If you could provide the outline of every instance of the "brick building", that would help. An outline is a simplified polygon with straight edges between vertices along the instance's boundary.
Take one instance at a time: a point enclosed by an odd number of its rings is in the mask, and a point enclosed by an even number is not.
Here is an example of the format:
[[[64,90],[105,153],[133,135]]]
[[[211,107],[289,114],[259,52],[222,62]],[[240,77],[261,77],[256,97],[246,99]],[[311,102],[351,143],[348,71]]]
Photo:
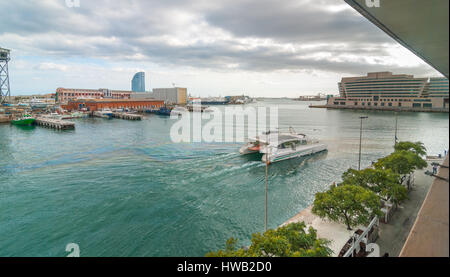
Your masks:
[[[66,103],[70,100],[81,99],[130,99],[131,97],[132,91],[111,90],[107,89],[97,89],[99,90],[91,89],[79,89],[61,88],[56,89],[56,96],[57,102],[62,103]]]
[[[164,106],[164,101],[160,100],[146,99],[136,99],[132,100],[128,99],[77,99],[75,100],[69,100],[68,105],[62,105],[63,109],[70,111],[85,109],[89,111],[95,111],[105,109],[131,109],[139,111],[154,110],[158,109]]]

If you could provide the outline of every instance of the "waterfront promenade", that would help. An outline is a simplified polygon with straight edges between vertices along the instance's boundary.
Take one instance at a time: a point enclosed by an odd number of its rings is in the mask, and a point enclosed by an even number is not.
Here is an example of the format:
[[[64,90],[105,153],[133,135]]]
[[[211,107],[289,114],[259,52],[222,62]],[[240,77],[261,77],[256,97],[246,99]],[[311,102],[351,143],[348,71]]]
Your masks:
[[[379,237],[376,242],[380,247],[380,251],[382,255],[388,253],[390,257],[398,257],[408,236],[418,214],[424,200],[433,182],[433,177],[425,174],[427,170],[432,171],[432,162],[441,162],[444,160],[430,160],[428,168],[423,170],[419,170],[415,172],[415,182],[408,195],[408,199],[401,204],[392,214],[388,223],[384,224],[380,224]]]
[[[317,236],[320,238],[330,240],[330,248],[333,252],[332,256],[337,257],[344,246],[357,229],[364,229],[364,226],[360,226],[356,227],[352,230],[347,230],[347,227],[343,224],[331,221],[326,219],[322,219],[316,215],[312,213],[312,205],[311,207],[306,208],[283,224],[284,225],[294,223],[303,222],[309,227],[313,227],[317,232]]]
[[[433,183],[434,177],[425,174],[426,171],[432,171],[432,162],[437,162],[442,163],[442,160],[426,160],[429,164],[428,168],[421,170],[415,171],[415,182],[411,190],[408,195],[408,199],[397,208],[392,214],[388,223],[379,223],[379,236],[375,243],[379,245],[381,255],[388,253],[390,257],[398,257],[407,240],[411,244],[414,240],[416,256],[436,256],[430,248],[438,247],[435,251],[440,253],[445,254],[445,248],[448,257],[448,182],[438,179]],[[332,241],[330,247],[334,253],[333,256],[337,256],[342,248],[357,229],[364,229],[364,226],[358,226],[349,231],[344,224],[334,222],[320,218],[312,213],[312,205],[299,213],[285,223],[303,222],[317,230],[318,237]],[[417,231],[412,231],[411,233],[421,232],[421,236],[416,237],[409,235],[412,228],[420,229]],[[438,174],[448,179],[448,167],[445,175],[444,168]],[[425,252],[419,253],[417,249],[421,247]],[[430,224],[426,221],[436,221],[428,227],[425,227]],[[431,235],[434,233],[438,234],[436,238]],[[430,245],[424,248],[423,243]],[[440,193],[447,197],[439,197]],[[421,208],[422,204],[429,208]],[[445,164],[448,166],[448,157]],[[442,185],[435,186],[436,182]],[[414,224],[417,218],[418,223]],[[440,246],[430,246],[435,244]],[[428,200],[429,204],[425,204]],[[413,246],[408,246],[407,249]]]
[[[449,164],[449,157],[447,156],[445,161],[439,171],[437,176],[433,182],[418,215],[413,227],[401,252],[399,257],[449,257],[449,172],[448,166]]]

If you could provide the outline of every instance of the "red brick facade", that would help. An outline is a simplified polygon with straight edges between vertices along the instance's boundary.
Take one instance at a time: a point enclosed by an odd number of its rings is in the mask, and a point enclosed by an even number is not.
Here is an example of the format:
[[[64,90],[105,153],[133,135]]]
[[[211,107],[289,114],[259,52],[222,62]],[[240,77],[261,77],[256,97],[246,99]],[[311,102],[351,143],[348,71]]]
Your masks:
[[[69,101],[68,105],[62,105],[62,108],[69,111],[79,110],[85,108],[91,111],[95,111],[105,109],[124,109],[126,108],[140,111],[153,110],[159,109],[159,108],[164,106],[164,101],[160,100],[154,100],[149,99],[145,100],[75,100]]]
[[[111,90],[107,89],[100,89],[96,90],[92,89],[76,89],[58,88],[56,91],[57,101],[60,103],[66,103],[71,100],[84,99],[104,99],[102,98],[111,99],[130,99],[130,95],[132,94],[132,91]]]

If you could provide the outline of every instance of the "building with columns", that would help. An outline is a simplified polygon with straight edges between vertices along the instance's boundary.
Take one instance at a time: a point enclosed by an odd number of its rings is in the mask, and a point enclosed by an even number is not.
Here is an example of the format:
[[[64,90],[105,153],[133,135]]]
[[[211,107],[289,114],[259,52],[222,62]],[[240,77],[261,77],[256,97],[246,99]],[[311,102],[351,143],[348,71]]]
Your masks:
[[[448,111],[449,107],[449,83],[447,78],[416,78],[412,75],[401,74],[395,75],[391,72],[374,72],[361,77],[346,77],[338,84],[340,97],[330,97],[327,101],[327,107],[334,108],[363,109],[425,111]]]

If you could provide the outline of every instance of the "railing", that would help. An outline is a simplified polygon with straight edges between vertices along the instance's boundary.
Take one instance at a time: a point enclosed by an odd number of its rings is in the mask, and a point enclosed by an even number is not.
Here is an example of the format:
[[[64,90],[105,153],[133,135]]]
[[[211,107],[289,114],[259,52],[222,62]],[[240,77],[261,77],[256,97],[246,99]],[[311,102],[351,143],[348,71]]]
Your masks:
[[[375,217],[368,226],[367,226],[365,231],[360,235],[354,234],[353,237],[353,244],[349,250],[345,253],[343,257],[349,257],[353,256],[353,253],[356,248],[359,247],[360,242],[364,240],[367,245],[367,236],[370,230],[376,225],[378,225],[379,220],[378,217]],[[356,237],[356,241],[355,239]]]

